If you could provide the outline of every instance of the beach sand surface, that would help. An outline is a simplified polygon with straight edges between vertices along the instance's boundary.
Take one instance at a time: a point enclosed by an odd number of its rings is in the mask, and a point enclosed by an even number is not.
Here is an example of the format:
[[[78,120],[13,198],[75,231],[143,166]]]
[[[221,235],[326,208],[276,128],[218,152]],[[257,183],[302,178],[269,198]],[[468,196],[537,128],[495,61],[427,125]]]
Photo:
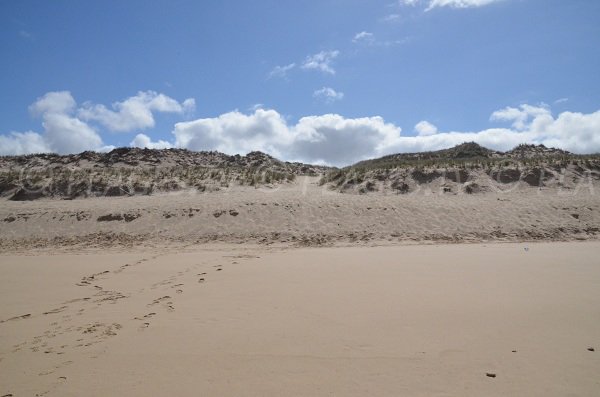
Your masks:
[[[0,396],[147,396],[151,395],[212,396],[599,396],[600,388],[600,242],[466,244],[300,248],[253,245],[218,244],[61,252],[50,249],[0,255]]]

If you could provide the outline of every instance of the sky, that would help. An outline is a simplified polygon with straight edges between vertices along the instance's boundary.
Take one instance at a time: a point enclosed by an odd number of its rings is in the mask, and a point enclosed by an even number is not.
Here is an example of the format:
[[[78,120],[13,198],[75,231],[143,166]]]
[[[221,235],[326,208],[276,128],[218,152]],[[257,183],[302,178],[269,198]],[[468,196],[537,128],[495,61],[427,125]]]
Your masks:
[[[0,155],[46,152],[75,153],[87,150],[105,151],[124,146],[216,150],[232,154],[261,150],[281,159],[342,166],[392,153],[437,150],[471,140],[496,150],[508,150],[521,143],[543,144],[580,153],[600,152],[600,0],[253,0],[87,1],[0,0]]]

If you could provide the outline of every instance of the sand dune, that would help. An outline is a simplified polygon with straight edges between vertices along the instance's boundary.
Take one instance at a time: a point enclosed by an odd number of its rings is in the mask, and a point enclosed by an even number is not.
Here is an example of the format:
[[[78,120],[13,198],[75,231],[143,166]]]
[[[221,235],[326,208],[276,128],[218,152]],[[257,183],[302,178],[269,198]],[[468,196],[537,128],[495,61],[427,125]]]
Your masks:
[[[429,241],[449,242],[551,240],[595,239],[600,233],[600,201],[596,198],[595,184],[582,184],[571,190],[516,188],[478,195],[460,194],[446,194],[437,190],[425,189],[406,195],[390,194],[352,195],[332,191],[318,184],[318,177],[300,177],[296,183],[269,188],[236,187],[208,194],[184,192],[169,194],[133,197],[110,197],[68,201],[42,200],[23,202],[5,201],[0,209],[0,247],[3,251],[35,247],[64,247],[77,244],[81,246],[149,244],[170,242],[184,244],[210,241],[276,243],[303,245],[342,243]]]

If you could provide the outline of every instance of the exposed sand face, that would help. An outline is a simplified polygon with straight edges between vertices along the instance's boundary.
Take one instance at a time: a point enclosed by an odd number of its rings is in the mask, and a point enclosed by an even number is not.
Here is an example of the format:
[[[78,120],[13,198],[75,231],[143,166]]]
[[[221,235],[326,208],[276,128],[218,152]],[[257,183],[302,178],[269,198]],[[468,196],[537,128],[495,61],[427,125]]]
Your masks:
[[[0,395],[96,396],[115,395],[210,395],[263,396],[267,395],[420,396],[596,396],[600,394],[600,313],[600,267],[598,263],[599,242],[563,243],[280,249],[261,247],[221,245],[174,250],[160,249],[119,253],[0,255]]]
[[[600,202],[593,181],[583,181],[569,189],[537,189],[514,183],[484,194],[448,194],[428,186],[406,195],[376,193],[365,195],[342,194],[317,185],[318,178],[299,177],[297,183],[269,188],[238,187],[207,194],[182,193],[151,196],[85,199],[68,201],[44,200],[29,202],[3,201],[0,207],[0,250],[18,250],[24,247],[64,246],[79,243],[87,245],[172,241],[186,244],[211,241],[235,242],[290,243],[309,245],[334,243],[427,241],[457,242],[594,239],[600,235]]]

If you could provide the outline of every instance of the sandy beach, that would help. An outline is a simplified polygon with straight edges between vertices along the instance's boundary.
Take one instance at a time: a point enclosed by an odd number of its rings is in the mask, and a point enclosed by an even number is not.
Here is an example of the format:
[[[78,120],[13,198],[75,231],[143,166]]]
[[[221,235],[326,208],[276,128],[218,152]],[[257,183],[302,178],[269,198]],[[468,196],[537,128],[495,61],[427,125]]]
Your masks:
[[[145,396],[152,395],[203,396],[597,396],[600,392],[600,310],[600,238],[599,172],[547,157],[544,168],[516,168],[446,170],[443,166],[429,170],[372,168],[361,173],[346,169],[319,175],[293,174],[294,178],[251,185],[214,179],[200,188],[177,183],[172,190],[145,192],[114,186],[103,195],[67,195],[74,190],[54,180],[43,195],[17,190],[3,197],[0,218],[0,396]],[[53,159],[81,168],[85,157],[99,157],[91,169],[107,169],[97,176],[133,172],[141,179],[147,169],[108,167],[103,160],[133,161],[157,156],[163,160],[219,158],[242,162],[255,158],[287,171],[306,166],[285,164],[258,152],[243,158],[210,153],[133,151],[125,149],[107,155],[91,154]],[[193,181],[194,173],[213,174],[184,165],[154,173],[168,182],[170,171]],[[45,157],[10,159],[44,166]],[[256,177],[247,166],[236,169],[237,174]],[[548,148],[524,146],[522,150],[547,152]],[[579,158],[581,165],[595,165]]]
[[[126,250],[91,250],[83,254],[39,250],[0,256],[0,395],[94,396],[113,395],[152,395],[323,396],[327,395],[430,396],[594,396],[600,394],[600,357],[597,351],[600,345],[600,269],[597,265],[598,242],[516,243],[307,248],[220,244]]]
[[[600,51],[600,1],[486,0],[284,1],[19,1],[0,1],[0,254],[0,397],[180,397],[600,397]]]

